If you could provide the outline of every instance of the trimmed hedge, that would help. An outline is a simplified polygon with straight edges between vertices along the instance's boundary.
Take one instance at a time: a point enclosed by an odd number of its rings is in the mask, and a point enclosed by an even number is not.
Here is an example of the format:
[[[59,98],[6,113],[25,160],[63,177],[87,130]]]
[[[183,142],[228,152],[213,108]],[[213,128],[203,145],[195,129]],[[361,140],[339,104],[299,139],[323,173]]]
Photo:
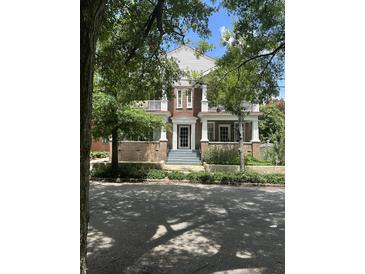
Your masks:
[[[114,171],[110,169],[107,165],[104,169],[100,168],[92,171],[92,177],[97,178],[113,178],[136,179],[165,179],[166,177],[171,180],[188,180],[193,183],[214,184],[222,184],[226,185],[235,184],[253,183],[258,184],[285,184],[285,174],[261,174],[247,171],[245,172],[228,173],[220,172],[195,172],[185,173],[178,171],[167,172],[162,170],[132,167],[121,167]]]
[[[90,158],[93,159],[105,158],[109,157],[109,152],[105,151],[91,151],[90,154]]]

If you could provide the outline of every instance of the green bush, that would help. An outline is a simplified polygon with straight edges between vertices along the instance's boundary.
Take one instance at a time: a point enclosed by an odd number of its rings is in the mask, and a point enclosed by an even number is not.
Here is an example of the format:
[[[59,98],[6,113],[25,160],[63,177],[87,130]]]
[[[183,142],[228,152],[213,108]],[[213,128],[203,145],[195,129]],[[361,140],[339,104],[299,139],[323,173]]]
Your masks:
[[[150,169],[147,173],[147,178],[150,179],[164,179],[166,176],[166,172],[162,170],[152,169]]]
[[[209,164],[214,164],[233,165],[239,165],[240,163],[240,159],[238,150],[231,150],[215,148],[210,148],[205,152],[203,160],[204,161]]]
[[[173,171],[168,173],[167,172],[167,177],[171,180],[183,180],[187,177],[186,176],[183,172],[177,171]]]
[[[275,184],[285,184],[285,174],[261,174],[249,171],[241,172],[198,172],[185,173],[178,171],[167,172],[165,171],[156,169],[140,168],[136,166],[121,166],[116,170],[112,170],[109,165],[102,164],[104,165],[97,165],[92,171],[92,177],[99,178],[114,178],[137,179],[163,179],[167,177],[171,180],[182,180],[187,179],[193,183],[198,183],[209,184],[216,183],[225,185],[230,184],[240,184],[249,183],[262,184],[266,183]]]
[[[105,158],[109,157],[109,152],[105,151],[91,151],[90,154],[90,158],[93,159]]]

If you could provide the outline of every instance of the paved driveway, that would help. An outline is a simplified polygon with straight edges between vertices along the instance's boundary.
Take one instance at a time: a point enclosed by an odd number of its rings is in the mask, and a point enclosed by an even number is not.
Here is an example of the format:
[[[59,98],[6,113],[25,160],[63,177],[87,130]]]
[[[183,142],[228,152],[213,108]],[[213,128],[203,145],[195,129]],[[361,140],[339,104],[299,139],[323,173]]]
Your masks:
[[[185,184],[175,185],[143,184],[114,184],[92,182],[90,188],[90,203],[89,250],[88,254],[89,266],[92,274],[113,273],[279,273],[284,273],[284,188],[214,186]]]

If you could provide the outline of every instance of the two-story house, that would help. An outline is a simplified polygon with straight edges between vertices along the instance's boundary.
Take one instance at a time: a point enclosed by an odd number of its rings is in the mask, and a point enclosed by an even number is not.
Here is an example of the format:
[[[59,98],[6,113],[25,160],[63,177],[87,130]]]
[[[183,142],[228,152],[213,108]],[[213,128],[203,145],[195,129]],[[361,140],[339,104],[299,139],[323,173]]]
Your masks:
[[[165,161],[168,163],[199,163],[200,158],[209,148],[214,147],[225,149],[238,148],[239,135],[238,128],[238,117],[226,111],[221,107],[210,107],[207,98],[207,90],[210,88],[205,84],[198,86],[187,79],[181,79],[174,84],[174,98],[169,102],[165,95],[159,100],[151,100],[146,102],[145,106],[147,110],[164,117],[165,121],[172,123],[172,133],[157,129],[154,133],[152,142],[136,141],[121,141],[119,148],[119,159],[122,161]],[[197,58],[195,54],[195,50],[187,46],[182,46],[168,53],[168,56],[176,58],[180,69],[199,72],[205,74],[209,73],[215,66],[215,59],[211,57],[204,55]],[[258,117],[260,114],[258,104],[247,104],[246,108],[249,113],[246,117],[244,143],[245,152],[251,152],[255,158],[259,158],[259,147],[260,143],[259,136]]]

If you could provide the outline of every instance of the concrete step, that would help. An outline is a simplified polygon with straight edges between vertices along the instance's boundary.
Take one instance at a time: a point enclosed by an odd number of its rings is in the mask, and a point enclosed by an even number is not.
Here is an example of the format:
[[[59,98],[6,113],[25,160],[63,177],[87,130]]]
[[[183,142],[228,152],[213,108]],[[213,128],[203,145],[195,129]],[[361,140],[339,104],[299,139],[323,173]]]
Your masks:
[[[167,161],[175,161],[190,162],[188,161],[195,162],[200,162],[200,159],[196,158],[191,159],[177,158],[168,158]]]
[[[168,158],[172,158],[170,159],[175,158],[190,159],[200,159],[200,157],[196,156],[192,156],[176,155],[169,155]]]
[[[201,165],[200,161],[199,163],[195,163],[187,162],[189,163],[185,162],[166,162],[165,166],[166,165],[184,165],[182,166],[188,165],[201,166]]]

